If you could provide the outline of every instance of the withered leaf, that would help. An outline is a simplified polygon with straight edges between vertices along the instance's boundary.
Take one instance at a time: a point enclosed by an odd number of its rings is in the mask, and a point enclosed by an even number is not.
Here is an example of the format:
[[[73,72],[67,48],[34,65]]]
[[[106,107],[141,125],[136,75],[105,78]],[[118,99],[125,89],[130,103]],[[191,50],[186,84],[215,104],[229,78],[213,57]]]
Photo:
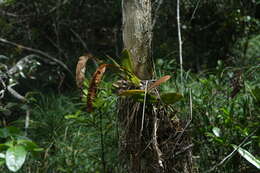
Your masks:
[[[149,91],[154,88],[160,85],[160,84],[165,82],[169,80],[171,77],[170,75],[168,75],[161,77],[161,78],[153,83],[148,89],[148,91]]]
[[[90,53],[88,53],[83,56],[79,57],[79,58],[76,69],[76,81],[77,87],[81,89],[83,88],[83,84],[85,77],[86,64],[88,60],[89,59],[93,57],[94,56]]]
[[[93,110],[93,102],[96,96],[97,89],[98,85],[101,81],[105,71],[108,66],[112,66],[109,64],[101,64],[97,69],[93,75],[93,77],[92,77],[88,91],[87,100],[87,110],[88,112],[92,112]]]

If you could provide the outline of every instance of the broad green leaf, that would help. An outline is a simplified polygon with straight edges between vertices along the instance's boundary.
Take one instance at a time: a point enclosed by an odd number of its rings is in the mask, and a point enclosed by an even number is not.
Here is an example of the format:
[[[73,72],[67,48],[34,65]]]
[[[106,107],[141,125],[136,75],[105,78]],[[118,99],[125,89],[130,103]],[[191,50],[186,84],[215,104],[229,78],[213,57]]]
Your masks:
[[[132,97],[135,101],[140,102],[144,102],[145,92],[145,90],[126,90],[122,92],[118,95],[123,96],[128,96]],[[157,96],[154,96],[148,93],[146,93],[146,101],[149,103],[157,103],[158,101],[156,97]]]
[[[130,72],[133,73],[133,64],[131,59],[130,52],[126,49],[124,49],[121,56],[121,65],[125,68]]]
[[[221,132],[220,128],[216,127],[212,127],[214,128],[212,130],[215,136],[220,137],[221,133]]]
[[[0,137],[2,138],[6,138],[10,136],[19,135],[21,131],[17,128],[12,126],[11,126],[9,127],[8,127],[0,129]]]
[[[259,160],[256,158],[250,153],[246,150],[242,148],[235,145],[233,145],[231,146],[235,149],[237,149],[237,150],[242,157],[243,157],[249,162],[259,169],[260,169],[260,160]]]
[[[144,94],[145,92],[145,90],[139,90],[135,89],[137,90],[125,90],[118,94],[121,96],[132,96],[138,94]]]
[[[1,128],[0,131],[0,138],[6,138],[10,136],[12,136],[12,132],[14,132],[14,128],[12,131],[12,127],[4,127],[6,128]]]
[[[22,139],[18,140],[17,139],[17,144],[19,144],[25,147],[26,151],[32,151],[36,148],[38,148],[37,144],[30,140]]]
[[[15,172],[19,170],[21,168],[25,161],[27,152],[25,148],[24,147],[20,145],[16,145],[16,146],[11,147],[7,150],[6,155],[6,164],[9,170],[13,172]]]
[[[160,97],[163,102],[163,103],[168,104],[173,104],[181,100],[183,97],[180,93],[162,93],[164,94],[160,95]]]

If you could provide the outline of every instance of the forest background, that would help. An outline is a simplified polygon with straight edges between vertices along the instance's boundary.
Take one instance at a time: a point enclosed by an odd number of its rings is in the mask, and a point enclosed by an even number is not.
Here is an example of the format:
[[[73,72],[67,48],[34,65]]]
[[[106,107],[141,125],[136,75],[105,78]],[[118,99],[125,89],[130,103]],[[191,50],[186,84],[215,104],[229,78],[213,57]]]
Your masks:
[[[98,99],[96,103],[97,111],[90,113],[86,113],[86,104],[80,98],[79,91],[76,86],[74,74],[79,57],[88,52],[92,53],[98,59],[87,66],[86,77],[90,79],[96,67],[97,61],[112,62],[107,56],[112,57],[115,61],[119,61],[122,49],[122,13],[121,0],[44,0],[36,0],[32,1],[22,0],[0,0],[0,114],[1,120],[0,143],[0,172],[7,172],[18,167],[20,172],[87,172],[91,173],[108,172],[119,172],[118,149],[117,95],[113,91],[113,82],[117,80],[116,76],[111,74],[104,77],[99,90]],[[157,78],[167,75],[172,75],[171,80],[161,86],[161,90],[179,92],[184,84],[183,99],[173,106],[179,119],[188,119],[190,114],[189,103],[189,89],[192,89],[193,118],[188,131],[192,138],[192,148],[195,167],[198,172],[220,172],[231,173],[244,172],[253,173],[259,171],[260,125],[260,77],[260,1],[254,0],[191,0],[181,1],[180,5],[184,76],[182,83],[180,78],[179,53],[179,39],[177,30],[176,9],[176,1],[170,0],[153,0],[153,31],[152,54],[155,71]],[[23,161],[26,154],[26,160],[21,168],[8,160],[7,153],[14,151],[22,152],[17,157]],[[243,156],[240,151],[248,151]],[[26,148],[17,148],[17,144]],[[235,150],[238,145],[242,150]]]

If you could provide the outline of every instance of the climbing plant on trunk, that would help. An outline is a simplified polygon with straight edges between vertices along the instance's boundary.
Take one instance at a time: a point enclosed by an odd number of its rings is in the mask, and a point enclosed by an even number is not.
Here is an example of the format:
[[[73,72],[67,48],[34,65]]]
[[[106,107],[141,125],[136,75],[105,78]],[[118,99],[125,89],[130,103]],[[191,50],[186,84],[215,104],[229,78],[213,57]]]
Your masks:
[[[119,120],[121,124],[120,147],[120,154],[124,171],[126,170],[131,173],[160,173],[165,172],[169,173],[178,172],[192,172],[192,157],[190,145],[191,141],[189,136],[186,132],[187,127],[185,122],[182,122],[172,110],[170,105],[162,101],[156,104],[146,102],[146,96],[150,86],[154,85],[151,56],[152,28],[152,9],[151,0],[122,0],[123,32],[123,41],[125,49],[129,50],[133,71],[136,76],[142,80],[139,89],[145,90],[143,102],[137,102],[130,98],[124,98],[120,100],[119,107]],[[167,94],[168,100],[173,100],[178,94],[174,93],[172,94]],[[151,91],[158,95],[159,91],[156,87]],[[132,88],[130,85],[128,89],[135,89],[137,88]]]

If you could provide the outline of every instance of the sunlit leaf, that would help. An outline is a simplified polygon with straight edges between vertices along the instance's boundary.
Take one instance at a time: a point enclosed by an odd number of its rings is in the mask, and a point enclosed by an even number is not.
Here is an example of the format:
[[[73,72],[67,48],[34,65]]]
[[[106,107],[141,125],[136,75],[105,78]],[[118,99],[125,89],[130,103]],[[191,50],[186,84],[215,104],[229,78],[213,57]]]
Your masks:
[[[15,172],[19,170],[22,166],[24,163],[26,156],[27,152],[23,146],[19,145],[11,147],[7,150],[6,155],[6,164],[7,166],[10,171]]]
[[[221,132],[220,128],[216,127],[212,127],[214,128],[212,130],[215,136],[220,137],[221,133]]]
[[[160,95],[160,97],[163,102],[163,103],[168,104],[173,104],[181,100],[183,97],[180,93],[162,93],[164,94]]]
[[[72,115],[67,115],[66,114],[65,119],[77,119],[78,117],[79,116],[74,114]]]
[[[243,157],[249,162],[259,169],[260,169],[260,160],[259,160],[256,158],[250,153],[246,150],[242,148],[235,145],[233,145],[231,146],[235,149],[237,149],[237,150],[242,157]]]
[[[0,157],[1,159],[5,159],[5,154],[4,153],[0,153]]]

